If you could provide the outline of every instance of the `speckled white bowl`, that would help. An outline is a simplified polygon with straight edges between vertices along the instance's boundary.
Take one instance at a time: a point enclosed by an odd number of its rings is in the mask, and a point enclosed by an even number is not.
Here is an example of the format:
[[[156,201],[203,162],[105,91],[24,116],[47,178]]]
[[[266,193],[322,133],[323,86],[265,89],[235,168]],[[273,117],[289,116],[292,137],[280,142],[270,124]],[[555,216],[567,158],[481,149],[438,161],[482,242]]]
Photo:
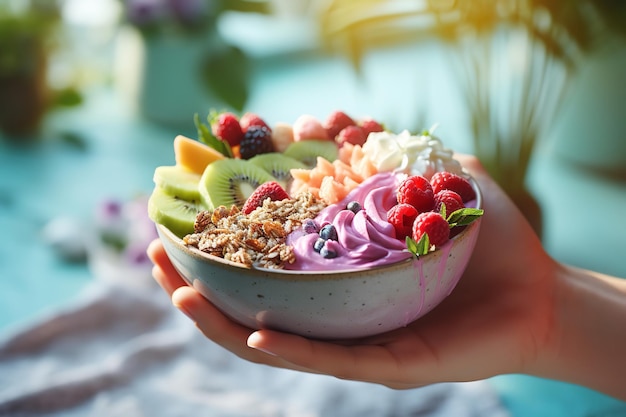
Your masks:
[[[187,246],[164,226],[156,226],[163,245],[173,264],[186,281],[229,317],[252,329],[269,328],[321,339],[343,339],[364,337],[400,328],[428,313],[450,294],[459,280],[469,260],[477,239],[481,220],[477,219],[441,248],[424,256],[369,270],[320,272],[315,271],[263,270],[246,268]],[[474,183],[478,195],[477,207],[481,207],[480,191]]]

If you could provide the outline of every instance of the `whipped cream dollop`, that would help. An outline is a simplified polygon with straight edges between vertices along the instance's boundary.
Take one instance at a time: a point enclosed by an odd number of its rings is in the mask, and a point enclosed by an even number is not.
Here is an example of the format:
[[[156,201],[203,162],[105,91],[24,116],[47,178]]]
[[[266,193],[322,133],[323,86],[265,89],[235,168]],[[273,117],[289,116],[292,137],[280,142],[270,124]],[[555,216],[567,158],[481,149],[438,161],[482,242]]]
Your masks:
[[[397,190],[401,181],[406,178],[406,174],[390,172],[383,172],[370,177],[349,193],[345,199],[322,210],[314,220],[320,229],[327,224],[333,224],[337,231],[338,241],[327,241],[328,248],[338,253],[336,258],[326,259],[314,250],[313,246],[319,236],[316,232],[307,234],[301,230],[291,233],[286,242],[293,247],[296,258],[295,263],[286,266],[286,269],[309,270],[330,270],[363,269],[388,264],[410,258],[412,256],[403,240],[396,239],[394,227],[387,220],[387,211],[397,203]],[[355,213],[347,209],[347,204],[355,200],[360,203],[362,209]]]
[[[432,129],[427,134],[413,135],[407,129],[398,134],[385,131],[371,133],[362,148],[364,154],[380,172],[400,172],[410,175],[422,175],[429,180],[436,171],[448,171],[461,175],[463,171],[459,162],[453,158],[453,151],[445,147],[440,139],[432,134]]]

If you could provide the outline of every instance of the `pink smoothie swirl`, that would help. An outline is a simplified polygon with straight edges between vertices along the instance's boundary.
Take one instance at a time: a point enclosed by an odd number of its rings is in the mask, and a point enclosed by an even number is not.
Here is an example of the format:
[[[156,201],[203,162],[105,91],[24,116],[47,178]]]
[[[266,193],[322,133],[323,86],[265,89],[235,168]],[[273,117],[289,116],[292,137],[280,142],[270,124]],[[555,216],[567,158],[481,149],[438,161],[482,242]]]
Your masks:
[[[387,220],[387,211],[397,203],[396,192],[401,181],[406,175],[386,172],[377,174],[369,178],[349,193],[345,199],[322,210],[314,220],[320,229],[327,224],[333,224],[337,231],[338,241],[328,240],[326,246],[337,253],[337,257],[328,260],[313,249],[314,243],[320,236],[316,233],[306,234],[300,230],[291,234],[286,242],[293,246],[297,261],[285,269],[310,270],[328,270],[363,269],[392,263],[410,258],[412,255],[407,251],[405,242],[395,238],[395,229]],[[355,213],[345,207],[352,201],[357,201],[362,209]]]

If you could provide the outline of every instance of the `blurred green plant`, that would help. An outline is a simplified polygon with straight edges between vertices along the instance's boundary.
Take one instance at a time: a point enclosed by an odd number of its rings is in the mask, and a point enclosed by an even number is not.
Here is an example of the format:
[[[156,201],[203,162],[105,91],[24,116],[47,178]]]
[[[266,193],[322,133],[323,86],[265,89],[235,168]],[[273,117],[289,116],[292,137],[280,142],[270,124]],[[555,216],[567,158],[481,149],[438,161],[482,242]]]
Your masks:
[[[121,0],[124,10],[124,22],[138,29],[148,42],[157,38],[167,36],[182,36],[197,37],[215,33],[219,17],[226,12],[238,12],[266,14],[271,13],[270,1],[260,0]],[[208,90],[236,110],[241,111],[245,105],[249,93],[250,63],[245,53],[238,47],[224,43],[217,47],[214,45],[208,49],[206,57],[203,61],[202,78]]]
[[[452,46],[454,65],[469,114],[474,153],[479,157],[490,173],[527,214],[537,231],[541,233],[540,209],[525,185],[529,165],[538,141],[544,136],[557,114],[572,75],[585,55],[601,45],[607,36],[626,35],[626,2],[619,0],[433,0],[413,1],[391,0],[331,0],[320,14],[320,31],[325,47],[344,53],[359,71],[364,54],[377,48],[402,45],[430,39],[443,40]]]
[[[57,34],[62,22],[60,13],[61,1],[47,0],[4,0],[0,5],[0,131],[11,137],[29,136],[35,134],[45,113],[51,109],[60,106],[74,106],[83,102],[79,92],[72,88],[54,89],[48,85],[47,72],[49,56],[57,46]]]

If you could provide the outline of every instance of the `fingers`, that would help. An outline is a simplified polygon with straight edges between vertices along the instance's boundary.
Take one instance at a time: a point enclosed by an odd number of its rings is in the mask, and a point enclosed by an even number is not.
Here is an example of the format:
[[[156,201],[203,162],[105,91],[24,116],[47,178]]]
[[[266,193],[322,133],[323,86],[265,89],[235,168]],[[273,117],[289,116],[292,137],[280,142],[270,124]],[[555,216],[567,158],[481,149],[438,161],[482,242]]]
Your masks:
[[[405,385],[401,382],[406,370],[392,351],[383,345],[356,344],[350,345],[307,339],[299,336],[266,330],[260,330],[250,335],[247,341],[249,346],[272,354],[291,364],[297,369],[305,369],[309,372],[331,375],[341,379],[346,379],[377,383],[397,387]]]
[[[172,296],[172,303],[194,321],[199,330],[209,339],[244,359],[257,363],[283,368],[309,372],[316,372],[313,370],[304,368],[293,364],[269,352],[265,352],[261,349],[254,349],[248,346],[247,340],[254,331],[233,321],[222,313],[203,296],[190,286],[184,286],[175,290]]]
[[[175,290],[180,287],[188,285],[185,282],[175,269],[168,257],[159,239],[156,239],[151,242],[147,250],[147,253],[154,265],[152,272],[154,278],[157,282],[165,291],[171,297]]]

